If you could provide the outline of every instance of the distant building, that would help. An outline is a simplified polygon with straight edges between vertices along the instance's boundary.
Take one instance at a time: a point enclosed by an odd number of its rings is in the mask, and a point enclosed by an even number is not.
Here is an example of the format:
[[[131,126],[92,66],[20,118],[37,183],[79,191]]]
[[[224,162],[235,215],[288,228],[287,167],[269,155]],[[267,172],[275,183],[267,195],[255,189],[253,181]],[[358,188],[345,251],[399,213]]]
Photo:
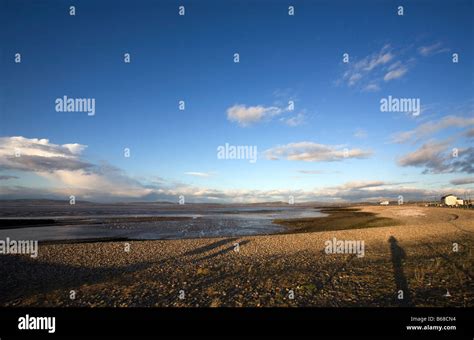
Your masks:
[[[383,201],[379,204],[382,205],[389,205],[389,201]]]
[[[461,199],[457,199],[456,204],[459,205],[464,205],[464,201]]]
[[[444,196],[441,198],[442,204],[449,206],[454,206],[458,205],[458,201],[461,201],[462,203],[462,200],[458,200],[457,197],[451,194]]]

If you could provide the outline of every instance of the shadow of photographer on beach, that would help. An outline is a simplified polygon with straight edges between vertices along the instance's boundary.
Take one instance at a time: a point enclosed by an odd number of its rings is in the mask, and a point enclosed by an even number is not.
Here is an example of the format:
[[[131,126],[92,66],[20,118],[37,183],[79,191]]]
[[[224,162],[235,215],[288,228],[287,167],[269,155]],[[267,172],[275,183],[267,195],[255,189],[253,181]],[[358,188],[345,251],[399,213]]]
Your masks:
[[[391,236],[388,241],[390,244],[391,258],[393,269],[393,273],[397,292],[397,296],[396,303],[402,306],[413,306],[412,298],[410,292],[407,279],[404,273],[403,264],[404,259],[406,258],[406,254],[403,248],[398,244],[398,240],[393,236]],[[403,292],[401,298],[399,292],[401,291]]]

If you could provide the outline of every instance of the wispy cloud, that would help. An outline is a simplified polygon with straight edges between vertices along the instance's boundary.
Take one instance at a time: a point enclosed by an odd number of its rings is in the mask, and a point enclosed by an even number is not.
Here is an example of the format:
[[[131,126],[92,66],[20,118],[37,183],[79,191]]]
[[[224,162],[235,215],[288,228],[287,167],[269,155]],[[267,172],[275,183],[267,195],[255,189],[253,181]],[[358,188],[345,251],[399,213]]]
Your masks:
[[[306,118],[304,113],[300,112],[294,116],[287,118],[283,118],[282,121],[287,125],[291,127],[295,127],[304,124]]]
[[[366,92],[376,92],[380,90],[381,89],[380,86],[374,83],[369,83],[371,84],[367,84],[364,88],[363,86],[363,91]]]
[[[308,174],[323,174],[326,172],[322,170],[298,170],[299,173]]]
[[[368,150],[343,148],[345,146],[337,145],[326,145],[305,141],[303,142],[291,143],[279,146],[266,150],[264,153],[267,159],[273,160],[277,160],[282,158],[287,160],[294,161],[319,162],[325,162],[340,161],[345,159],[354,158],[360,159],[367,158],[372,155],[372,151]]]
[[[470,177],[466,178],[463,178],[451,180],[450,183],[454,185],[463,185],[474,184],[474,177]]]
[[[471,126],[474,126],[474,118],[461,117],[457,116],[447,116],[437,121],[431,121],[423,124],[419,126],[415,129],[401,132],[395,134],[391,136],[391,141],[395,143],[417,142],[424,138],[432,135],[438,132],[438,131],[452,127],[463,128]],[[469,132],[466,133],[469,135]]]
[[[418,48],[418,52],[423,56],[425,57],[433,55],[440,53],[449,51],[449,49],[448,48],[444,48],[441,42],[438,42],[431,45],[423,46],[422,46]]]
[[[417,59],[416,50],[420,56],[425,57],[448,51],[440,42],[430,45],[422,46],[415,50],[411,47],[395,49],[389,44],[384,45],[380,51],[372,53],[358,60],[353,57],[356,61],[344,64],[347,68],[340,79],[335,83],[343,83],[350,87],[358,89],[364,92],[375,92],[380,90],[383,84],[402,78],[407,75],[409,71],[414,65]],[[411,52],[411,56],[407,54]]]
[[[360,139],[364,139],[368,137],[368,134],[366,130],[362,129],[361,130],[360,128],[355,131],[353,136]]]
[[[465,132],[465,136],[469,138],[474,138],[474,128],[472,128]]]
[[[185,172],[184,174],[197,177],[207,178],[212,176],[216,174],[212,172]]]
[[[400,78],[406,74],[408,70],[408,66],[401,61],[391,46],[387,44],[379,51],[371,54],[355,62],[351,62],[347,64],[348,69],[343,73],[342,80],[348,87],[354,87],[366,92],[374,92],[381,89],[381,83]]]
[[[403,65],[399,66],[399,67],[389,71],[390,72],[386,73],[383,79],[387,82],[388,81],[400,78],[406,74],[408,70],[409,69],[405,66]]]
[[[355,69],[364,72],[369,72],[380,66],[384,65],[390,62],[394,57],[390,45],[387,44],[377,53],[368,56],[359,61],[355,65]]]
[[[389,184],[383,181],[353,181],[351,182],[347,182],[337,188],[344,189],[364,189],[376,187],[380,187]]]
[[[282,116],[279,121],[291,127],[295,127],[304,124],[306,117],[304,109],[295,114],[295,110],[289,108],[288,105],[276,106],[264,106],[260,105],[256,106],[247,106],[238,104],[227,109],[227,116],[228,120],[237,124],[242,127],[246,127],[265,121],[269,121],[278,116]]]
[[[0,175],[0,180],[8,180],[13,179],[17,179],[20,178],[16,176],[4,175]]]

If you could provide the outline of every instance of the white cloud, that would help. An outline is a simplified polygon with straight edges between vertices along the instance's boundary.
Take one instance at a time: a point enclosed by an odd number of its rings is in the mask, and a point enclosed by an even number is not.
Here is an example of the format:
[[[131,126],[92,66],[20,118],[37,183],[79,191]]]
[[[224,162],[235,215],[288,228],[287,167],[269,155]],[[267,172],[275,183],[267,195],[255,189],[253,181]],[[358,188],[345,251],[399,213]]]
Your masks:
[[[305,141],[305,142],[290,143],[285,145],[275,147],[265,151],[265,155],[268,159],[275,160],[282,158],[293,161],[320,162],[329,161],[340,161],[346,158],[367,158],[373,153],[369,150],[353,149],[344,148],[343,146],[319,144]]]
[[[444,157],[441,156],[447,148],[449,144],[448,142],[432,142],[423,145],[417,150],[406,155],[402,157],[398,160],[398,164],[402,166],[412,166],[429,165],[432,167],[441,169],[444,162]]]
[[[448,191],[459,196],[464,194],[465,188],[446,188],[442,190],[431,190],[405,186],[406,183],[393,183],[376,180],[365,180],[348,182],[335,186],[319,188],[310,188],[306,190],[282,189],[277,188],[268,190],[234,189],[226,189],[222,190],[193,186],[181,183],[168,183],[162,178],[152,179],[149,185],[145,185],[129,176],[119,169],[106,164],[94,164],[86,168],[73,170],[67,169],[58,169],[55,163],[49,171],[42,169],[29,171],[50,180],[50,186],[42,187],[14,185],[0,185],[0,199],[27,198],[31,199],[38,198],[67,199],[71,194],[75,195],[77,200],[86,200],[102,202],[135,201],[167,201],[176,202],[180,195],[184,195],[187,202],[254,203],[258,202],[279,201],[286,202],[289,195],[295,196],[297,202],[314,201],[368,201],[384,199],[397,199],[399,195],[403,195],[405,199],[418,199],[443,194]],[[53,144],[46,140],[26,139],[15,139],[30,147],[30,153],[35,154],[43,152],[46,148],[50,154],[41,154],[38,158],[44,158],[41,163],[46,164],[48,159],[54,159],[62,146]],[[298,155],[305,159],[309,156],[319,159],[339,159],[340,155],[335,147],[304,142],[289,145],[303,147],[309,154],[305,156]],[[320,174],[320,170],[301,170],[300,173],[313,174]],[[12,141],[8,138],[3,138],[0,144],[2,148]],[[322,150],[324,155],[313,155],[316,150]],[[286,154],[289,150],[282,153]]]
[[[50,143],[48,139],[27,138],[18,136],[12,137],[0,137],[0,169],[10,169],[28,171],[43,171],[68,170],[87,169],[92,165],[79,159],[80,154],[87,146],[79,144],[69,144],[59,145]],[[17,152],[19,157],[16,156]]]
[[[139,197],[150,191],[145,188],[138,182],[125,175],[121,170],[107,164],[94,164],[79,158],[86,146],[78,143],[60,145],[52,143],[47,139],[18,137],[0,137],[0,170],[20,171],[33,173],[48,180],[58,193],[83,195],[100,194],[106,193],[113,196],[132,196]],[[20,151],[18,158],[15,154],[15,150]]]
[[[76,143],[72,144],[67,144],[61,145],[66,148],[74,155],[78,155],[82,154],[82,153],[87,146]]]
[[[230,121],[235,122],[241,126],[245,127],[261,121],[268,118],[281,114],[283,110],[275,106],[267,107],[259,105],[257,106],[235,105],[227,109],[227,117]]]
[[[137,198],[152,193],[153,189],[144,187],[141,183],[129,177],[119,169],[111,167],[94,169],[93,172],[81,170],[68,171],[66,170],[58,170],[51,173],[38,173],[39,175],[48,179],[53,183],[56,183],[56,190],[63,193],[67,196],[71,194],[82,197],[96,197],[107,196],[119,198],[122,197]]]
[[[87,146],[75,143],[73,144],[67,144],[59,145],[50,143],[48,139],[31,138],[31,139],[20,136],[15,136],[11,137],[0,137],[0,157],[7,157],[15,155],[15,150],[20,149],[21,155],[47,157],[55,157],[74,158],[81,153]]]
[[[424,168],[423,172],[424,174],[433,173],[448,173],[457,172],[474,173],[474,147],[458,149],[457,155],[454,157],[450,148],[450,141],[437,142],[431,141],[424,144],[415,151],[407,154],[398,159],[398,164],[401,166],[411,166]]]

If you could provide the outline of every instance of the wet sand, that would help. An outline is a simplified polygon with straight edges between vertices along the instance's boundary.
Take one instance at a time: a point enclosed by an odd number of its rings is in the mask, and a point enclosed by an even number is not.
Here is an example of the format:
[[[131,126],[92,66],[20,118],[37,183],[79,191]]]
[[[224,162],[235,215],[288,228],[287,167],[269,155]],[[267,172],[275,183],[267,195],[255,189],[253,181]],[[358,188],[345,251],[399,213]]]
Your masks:
[[[294,233],[276,235],[148,241],[89,242],[70,244],[40,244],[38,257],[34,259],[25,255],[0,255],[0,305],[7,306],[233,306],[474,306],[473,270],[474,266],[474,211],[443,208],[407,206],[365,206],[360,208],[362,213],[374,213],[384,225],[367,228],[357,220],[345,219],[345,228],[317,232],[312,229],[311,219],[295,222]],[[365,256],[360,258],[352,254],[325,254],[325,241],[335,238],[339,240],[363,240],[365,244]],[[404,300],[396,299],[400,290],[404,290]],[[453,251],[453,242],[460,246],[457,252]],[[239,252],[235,251],[235,243],[239,243]],[[72,289],[76,299],[70,299]],[[130,250],[126,251],[128,242]]]

